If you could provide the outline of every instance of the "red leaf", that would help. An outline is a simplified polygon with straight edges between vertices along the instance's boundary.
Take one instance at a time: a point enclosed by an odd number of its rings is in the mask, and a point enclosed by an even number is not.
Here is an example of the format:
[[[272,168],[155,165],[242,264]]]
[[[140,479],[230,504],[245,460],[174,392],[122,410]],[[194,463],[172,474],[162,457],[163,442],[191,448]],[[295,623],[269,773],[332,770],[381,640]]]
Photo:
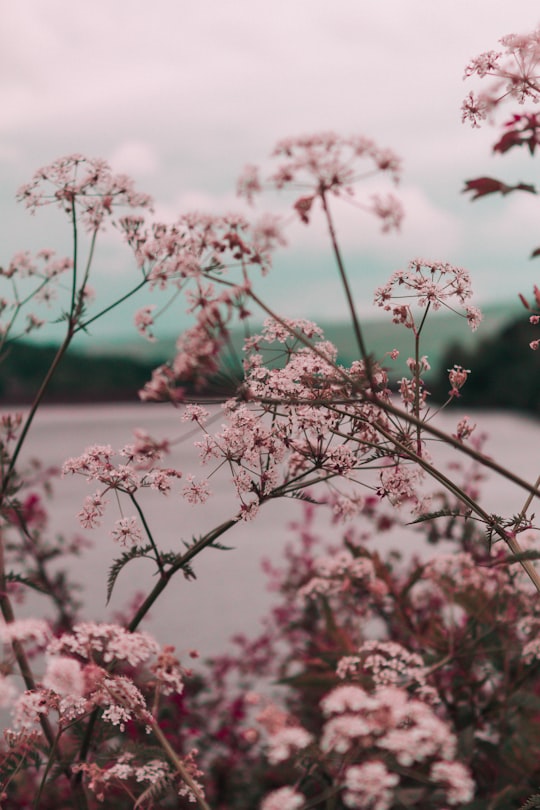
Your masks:
[[[486,177],[482,177],[474,180],[466,181],[465,187],[462,193],[473,192],[472,200],[494,193],[498,193],[507,194],[511,187],[493,178]]]
[[[536,188],[532,185],[528,184],[520,183],[514,186],[510,186],[496,179],[487,177],[482,177],[470,181],[466,181],[465,187],[462,193],[473,192],[472,200],[494,193],[498,193],[505,195],[517,190],[525,191],[533,194],[537,194]]]

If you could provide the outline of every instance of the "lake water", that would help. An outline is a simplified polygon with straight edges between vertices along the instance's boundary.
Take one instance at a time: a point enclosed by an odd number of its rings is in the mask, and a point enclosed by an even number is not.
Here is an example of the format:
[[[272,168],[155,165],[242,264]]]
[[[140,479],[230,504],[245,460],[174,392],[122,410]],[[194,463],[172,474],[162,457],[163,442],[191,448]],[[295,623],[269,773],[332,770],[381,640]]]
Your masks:
[[[264,506],[255,521],[239,524],[222,538],[225,544],[235,546],[233,551],[206,550],[194,563],[197,581],[186,581],[180,573],[170,583],[145,625],[161,642],[174,644],[180,654],[195,647],[205,656],[225,649],[228,638],[235,632],[255,633],[260,625],[260,618],[271,602],[271,595],[267,593],[260,563],[263,556],[279,561],[280,551],[293,536],[286,524],[300,515],[300,503],[283,499]],[[111,444],[115,449],[133,440],[133,429],[141,426],[156,438],[185,436],[191,428],[180,422],[179,412],[165,405],[43,407],[31,430],[25,455],[38,457],[48,464],[60,465],[67,457],[78,455],[90,444]],[[124,606],[135,590],[150,590],[153,570],[151,561],[134,560],[120,575],[110,606],[105,606],[106,574],[119,549],[110,538],[109,531],[118,514],[112,499],[101,528],[86,533],[80,529],[76,516],[86,495],[95,491],[96,487],[75,475],[55,481],[55,498],[50,510],[53,530],[87,535],[95,545],[71,566],[73,574],[84,585],[85,619],[109,620],[113,612]],[[181,550],[181,541],[204,533],[236,513],[238,507],[224,474],[212,478],[213,497],[203,506],[190,506],[179,496],[165,497],[149,491],[144,506],[159,547],[163,550]],[[540,422],[519,416],[493,413],[478,413],[473,418],[490,436],[485,451],[527,480],[534,481],[540,472]],[[488,511],[511,515],[520,510],[527,495],[511,484],[492,477],[484,489],[483,505]],[[188,472],[197,472],[198,458],[191,439],[175,445],[169,464]],[[380,541],[418,549],[418,539],[410,530],[400,529],[398,534]],[[438,424],[452,432],[459,417],[445,414]],[[320,510],[320,528],[325,536],[330,532],[324,510]],[[33,610],[44,609],[42,603],[32,602]],[[451,451],[444,449],[441,457],[448,460]]]

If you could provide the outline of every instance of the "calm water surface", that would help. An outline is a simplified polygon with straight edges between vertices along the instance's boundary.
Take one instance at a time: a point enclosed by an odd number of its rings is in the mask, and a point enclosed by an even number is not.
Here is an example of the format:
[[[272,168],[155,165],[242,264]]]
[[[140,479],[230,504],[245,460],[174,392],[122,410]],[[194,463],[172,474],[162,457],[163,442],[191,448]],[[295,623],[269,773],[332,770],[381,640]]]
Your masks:
[[[194,563],[197,581],[186,581],[180,573],[172,581],[153,610],[147,626],[164,643],[174,643],[180,653],[196,646],[203,656],[224,650],[229,637],[236,632],[255,633],[260,626],[260,618],[271,602],[259,564],[264,556],[279,560],[280,552],[293,535],[286,526],[302,512],[300,503],[284,499],[264,506],[255,521],[236,526],[223,538],[223,542],[234,547],[233,551],[206,550]],[[110,444],[115,448],[132,441],[134,428],[141,427],[157,438],[185,436],[191,428],[180,422],[179,414],[169,407],[161,405],[45,407],[38,416],[28,439],[26,458],[33,455],[50,464],[60,465],[67,457],[80,455],[89,444]],[[151,561],[133,561],[121,572],[110,606],[105,606],[106,574],[119,549],[110,538],[109,531],[118,514],[112,499],[102,527],[89,532],[81,531],[76,516],[85,497],[97,488],[76,475],[56,481],[51,516],[53,530],[83,534],[93,540],[93,548],[70,566],[73,574],[83,584],[87,618],[110,620],[114,611],[123,608],[136,590],[149,590],[154,580]],[[203,506],[190,506],[179,496],[165,497],[149,491],[143,505],[158,545],[163,550],[180,550],[183,542],[207,531],[236,513],[237,503],[224,474],[211,478],[213,497]],[[523,417],[480,413],[473,418],[490,437],[485,451],[523,477],[534,481],[540,472],[540,422]],[[490,483],[485,485],[482,503],[487,510],[501,514],[515,514],[522,506],[526,494],[502,480],[490,476]],[[186,472],[198,472],[198,457],[192,439],[176,444],[168,464]],[[405,548],[420,549],[418,538],[409,530],[401,529],[390,538],[380,538],[385,545],[391,542]],[[445,415],[438,424],[452,431],[459,417]],[[434,456],[449,461],[450,450],[433,447]],[[331,531],[321,509],[321,534],[326,537]],[[33,611],[48,609],[42,604],[33,603]]]

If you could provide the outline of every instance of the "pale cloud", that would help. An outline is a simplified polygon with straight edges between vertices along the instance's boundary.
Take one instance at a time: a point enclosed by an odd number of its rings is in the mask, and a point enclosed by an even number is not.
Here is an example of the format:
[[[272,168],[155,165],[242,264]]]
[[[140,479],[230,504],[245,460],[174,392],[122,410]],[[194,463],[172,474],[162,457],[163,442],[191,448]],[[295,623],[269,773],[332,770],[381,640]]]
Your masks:
[[[535,246],[534,200],[505,199],[499,208],[484,200],[472,205],[460,193],[465,179],[481,175],[498,175],[502,164],[510,183],[518,166],[512,158],[491,158],[494,129],[471,130],[460,123],[460,101],[470,87],[461,80],[468,59],[495,46],[505,33],[531,30],[540,20],[537,0],[514,0],[510,5],[483,0],[436,3],[431,0],[335,0],[275,0],[271,3],[236,0],[181,3],[176,0],[132,0],[128,3],[94,0],[91,4],[64,0],[0,0],[0,166],[4,178],[0,195],[4,251],[22,249],[27,238],[32,248],[53,241],[60,251],[64,232],[59,226],[58,237],[46,218],[34,218],[31,232],[8,198],[37,168],[63,154],[78,152],[108,158],[114,170],[134,174],[139,187],[156,198],[156,218],[172,221],[183,211],[196,209],[216,213],[245,210],[234,194],[235,180],[244,163],[264,161],[279,137],[331,129],[345,134],[364,133],[404,158],[403,184],[395,192],[403,201],[406,217],[399,235],[382,235],[377,221],[356,209],[338,205],[338,233],[348,256],[377,256],[381,272],[395,269],[417,253],[478,269],[480,287],[489,297],[522,282],[501,264]],[[293,224],[287,231],[297,261],[299,295],[311,273],[310,258],[328,244],[320,217],[314,217],[313,228]],[[330,284],[321,265],[310,288],[323,307],[330,299]],[[290,219],[290,198],[269,200],[269,209]],[[515,179],[528,180],[532,166],[524,163]],[[359,189],[359,196],[385,190],[379,184]],[[286,274],[267,281],[269,294]],[[500,284],[492,285],[494,266],[503,277]],[[121,275],[122,258],[113,261]],[[113,251],[108,236],[104,248]]]
[[[136,178],[155,175],[160,168],[160,161],[158,152],[156,148],[147,142],[133,140],[123,142],[113,150],[108,159],[115,172],[123,173],[131,175]]]
[[[400,230],[389,233],[382,233],[380,221],[374,215],[343,199],[331,200],[340,247],[348,251],[374,253],[378,251],[385,256],[393,258],[409,255],[426,255],[443,258],[447,254],[455,252],[461,245],[463,237],[462,223],[454,213],[431,200],[424,190],[415,186],[384,187],[379,183],[361,187],[355,200],[369,208],[372,196],[378,192],[384,197],[387,191],[399,199],[403,207],[405,216]],[[295,217],[288,231],[290,241],[297,249],[323,248],[329,245],[328,229],[321,210],[314,210],[309,227],[304,225]],[[286,209],[282,208],[281,213],[286,217]]]

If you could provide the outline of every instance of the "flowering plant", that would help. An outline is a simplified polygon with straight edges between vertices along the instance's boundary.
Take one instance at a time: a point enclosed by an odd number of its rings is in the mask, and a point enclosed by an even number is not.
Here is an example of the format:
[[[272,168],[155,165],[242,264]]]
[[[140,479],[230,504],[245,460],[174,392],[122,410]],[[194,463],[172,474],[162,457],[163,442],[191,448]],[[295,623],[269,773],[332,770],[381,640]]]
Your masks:
[[[538,786],[537,685],[540,578],[535,567],[533,502],[540,482],[530,483],[487,456],[470,420],[461,417],[450,434],[439,427],[424,378],[430,364],[422,343],[425,321],[444,306],[476,329],[481,321],[467,270],[440,260],[415,258],[375,291],[375,301],[412,340],[407,374],[395,383],[388,367],[398,352],[377,359],[369,352],[337,234],[333,205],[336,196],[377,218],[384,232],[399,227],[404,212],[393,192],[357,199],[357,183],[372,175],[396,185],[402,168],[394,153],[361,136],[341,137],[329,132],[280,141],[272,155],[278,165],[266,176],[252,164],[241,175],[238,192],[252,204],[265,187],[291,196],[292,216],[309,226],[316,208],[322,213],[356,341],[357,358],[347,367],[316,323],[281,317],[256,292],[256,274],[270,272],[273,249],[285,243],[282,222],[269,216],[183,214],[174,224],[145,220],[152,202],[102,161],[71,155],[40,170],[18,196],[31,211],[53,203],[68,217],[73,240],[70,258],[19,253],[0,274],[7,291],[1,302],[3,351],[43,322],[28,306],[64,295],[65,336],[28,412],[1,415],[0,633],[7,654],[0,675],[0,703],[13,712],[0,757],[1,807],[94,808],[105,802],[123,807],[301,808],[503,808],[528,799]],[[21,454],[50,381],[76,335],[142,289],[167,296],[166,308],[184,295],[194,323],[178,337],[174,358],[156,369],[140,394],[143,401],[168,401],[197,432],[201,471],[181,469],[167,462],[172,439],[138,431],[133,442],[120,448],[95,444],[64,463],[63,474],[84,477],[95,490],[80,503],[78,516],[84,530],[108,525],[111,539],[122,547],[108,575],[109,598],[122,571],[137,557],[152,561],[155,579],[126,617],[110,623],[85,622],[70,579],[50,565],[60,554],[84,552],[81,540],[51,539],[40,488],[48,483],[48,470],[23,467]],[[177,572],[193,579],[198,556],[241,522],[256,521],[264,505],[279,498],[303,500],[305,522],[294,526],[302,543],[288,551],[286,569],[266,564],[279,600],[259,639],[236,638],[240,652],[215,659],[206,671],[195,672],[139,627]],[[504,38],[505,53],[488,53],[471,63],[466,73],[498,80],[483,96],[468,96],[464,110],[475,126],[506,98],[537,101],[538,35]],[[180,548],[165,549],[144,509],[144,497],[178,495],[181,510],[210,502],[212,476],[221,467],[229,471],[235,502],[229,518]],[[119,299],[96,305],[90,285],[97,239],[112,224],[135,258],[137,278]],[[246,330],[242,381],[222,406],[220,427],[202,399],[208,380],[219,371],[236,322]],[[380,553],[366,531],[402,530],[411,522],[428,542],[451,544],[433,559]],[[514,516],[491,515],[483,505],[478,486],[486,468],[521,488],[524,501]],[[15,604],[32,588],[44,593],[56,611],[54,621],[16,618]],[[333,522],[352,520],[352,527],[316,554],[315,514],[326,508]],[[147,303],[134,314],[138,332],[151,341],[162,309]],[[526,143],[534,153],[534,118],[528,117],[498,151]],[[449,372],[448,403],[461,395],[470,371],[456,364]],[[473,466],[445,469],[436,459],[437,441]],[[249,325],[254,308],[266,318],[255,334]],[[489,182],[468,181],[476,196],[488,193]],[[275,697],[261,679],[276,679],[282,691]]]

